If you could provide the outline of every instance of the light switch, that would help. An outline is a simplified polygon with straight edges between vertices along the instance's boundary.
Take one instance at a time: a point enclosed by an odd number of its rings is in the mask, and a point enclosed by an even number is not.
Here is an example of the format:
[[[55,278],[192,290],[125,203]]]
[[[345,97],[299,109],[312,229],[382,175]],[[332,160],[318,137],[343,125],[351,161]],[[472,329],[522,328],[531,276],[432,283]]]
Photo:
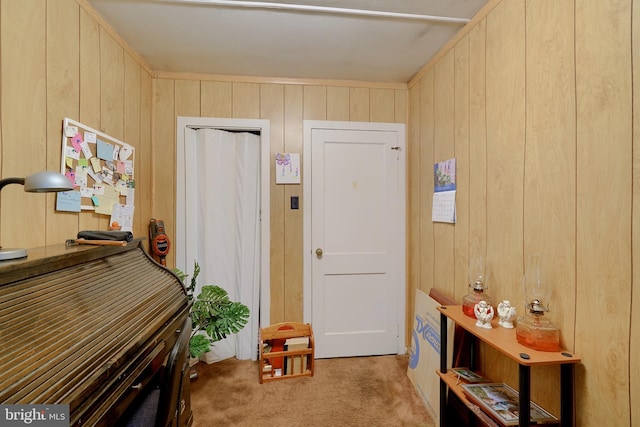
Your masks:
[[[291,208],[292,210],[296,209],[295,210],[299,209],[299,197],[297,196],[291,196]]]

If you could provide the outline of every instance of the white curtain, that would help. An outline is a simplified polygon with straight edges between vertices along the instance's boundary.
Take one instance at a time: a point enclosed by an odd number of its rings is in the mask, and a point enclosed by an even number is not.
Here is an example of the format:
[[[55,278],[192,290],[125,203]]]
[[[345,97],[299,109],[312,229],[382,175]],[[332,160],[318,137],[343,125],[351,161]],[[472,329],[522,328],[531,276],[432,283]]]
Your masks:
[[[196,221],[196,224],[190,223],[187,228],[192,235],[187,237],[188,253],[200,264],[201,272],[198,281],[198,287],[211,284],[219,285],[226,290],[233,301],[240,301],[249,308],[251,313],[249,324],[239,333],[213,345],[212,353],[207,356],[208,361],[220,360],[235,356],[239,359],[255,359],[258,341],[260,262],[260,136],[249,133],[237,133],[208,128],[196,130],[195,149],[187,150],[186,167],[197,169],[188,175],[196,178],[187,183],[187,191],[195,195],[186,210],[186,222]]]

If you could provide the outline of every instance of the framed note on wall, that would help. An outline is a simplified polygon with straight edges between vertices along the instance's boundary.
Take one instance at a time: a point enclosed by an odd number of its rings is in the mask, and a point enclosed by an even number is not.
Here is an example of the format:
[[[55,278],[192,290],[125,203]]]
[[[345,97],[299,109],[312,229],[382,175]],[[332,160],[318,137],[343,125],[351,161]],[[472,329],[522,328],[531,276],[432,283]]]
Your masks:
[[[114,221],[122,225],[124,230],[130,231],[134,205],[135,183],[134,175],[135,151],[133,147],[126,143],[66,117],[63,122],[62,139],[61,172],[67,176],[75,189],[65,192],[57,193],[56,209],[60,211],[80,212],[84,210],[89,210],[116,218]]]
[[[276,153],[275,155],[276,167],[275,165],[276,173],[276,184],[300,184],[300,153]]]

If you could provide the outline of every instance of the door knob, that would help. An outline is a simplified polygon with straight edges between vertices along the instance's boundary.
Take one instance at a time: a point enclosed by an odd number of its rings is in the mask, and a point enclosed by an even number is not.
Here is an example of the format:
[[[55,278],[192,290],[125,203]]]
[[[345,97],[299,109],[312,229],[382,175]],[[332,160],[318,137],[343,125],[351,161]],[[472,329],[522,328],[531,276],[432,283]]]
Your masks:
[[[315,252],[318,257],[321,257],[323,254],[323,250],[321,248],[317,248]]]

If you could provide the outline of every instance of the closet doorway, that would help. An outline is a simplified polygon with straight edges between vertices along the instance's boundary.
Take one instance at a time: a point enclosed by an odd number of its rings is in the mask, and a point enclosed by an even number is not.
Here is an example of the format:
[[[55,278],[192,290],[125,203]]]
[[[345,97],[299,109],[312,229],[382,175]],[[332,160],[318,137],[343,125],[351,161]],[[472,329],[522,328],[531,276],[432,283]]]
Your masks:
[[[269,325],[270,289],[270,233],[269,203],[270,163],[269,120],[224,119],[193,117],[177,117],[176,184],[176,266],[191,276],[195,260],[201,265],[198,287],[213,284],[223,287],[229,294],[232,300],[239,301],[249,307],[251,313],[249,324],[239,333],[215,344],[207,360],[221,360],[229,357],[256,360],[260,325]]]

